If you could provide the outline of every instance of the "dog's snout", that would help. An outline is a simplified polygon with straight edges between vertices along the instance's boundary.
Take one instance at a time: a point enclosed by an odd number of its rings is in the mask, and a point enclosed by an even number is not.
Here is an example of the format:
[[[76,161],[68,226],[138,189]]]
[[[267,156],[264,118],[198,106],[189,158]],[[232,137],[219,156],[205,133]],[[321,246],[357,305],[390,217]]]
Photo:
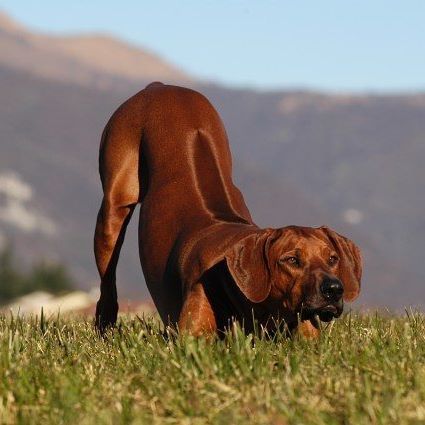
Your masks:
[[[320,287],[321,292],[325,299],[332,302],[335,302],[339,301],[342,297],[344,289],[342,284],[338,279],[334,279],[326,278],[322,283]]]

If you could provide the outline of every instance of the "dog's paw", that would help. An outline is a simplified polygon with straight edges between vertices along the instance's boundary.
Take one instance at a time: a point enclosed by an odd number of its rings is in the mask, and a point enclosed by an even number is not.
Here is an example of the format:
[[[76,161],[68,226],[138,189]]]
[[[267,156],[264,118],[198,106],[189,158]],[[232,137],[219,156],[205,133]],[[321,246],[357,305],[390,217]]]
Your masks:
[[[310,320],[305,320],[307,321],[301,321],[297,326],[295,335],[299,338],[309,340],[311,340],[319,338],[320,334],[320,329],[313,324]]]
[[[113,328],[115,324],[117,319],[118,309],[118,302],[106,302],[101,299],[97,302],[96,308],[95,321],[95,326],[98,331],[103,335],[109,329]]]

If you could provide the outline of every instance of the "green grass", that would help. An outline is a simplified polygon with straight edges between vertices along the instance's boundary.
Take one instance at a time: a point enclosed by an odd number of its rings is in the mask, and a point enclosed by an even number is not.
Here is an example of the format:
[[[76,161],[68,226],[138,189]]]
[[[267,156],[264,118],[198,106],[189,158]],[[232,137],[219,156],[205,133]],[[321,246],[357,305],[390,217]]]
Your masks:
[[[155,320],[146,321],[123,319],[119,329],[106,340],[98,338],[89,321],[61,318],[22,318],[0,317],[0,423],[87,424],[151,423],[288,424],[425,424],[425,315],[413,314],[398,318],[375,315],[362,316],[346,315],[324,330],[319,341],[291,340],[278,335],[274,340],[259,336],[244,336],[237,327],[222,340],[195,339],[188,337],[164,338]]]

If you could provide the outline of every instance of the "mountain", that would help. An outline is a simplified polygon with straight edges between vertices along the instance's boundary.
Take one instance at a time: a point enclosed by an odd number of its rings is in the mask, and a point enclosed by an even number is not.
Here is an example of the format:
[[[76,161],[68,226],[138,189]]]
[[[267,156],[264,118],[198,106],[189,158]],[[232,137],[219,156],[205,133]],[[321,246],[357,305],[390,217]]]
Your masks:
[[[130,45],[105,34],[95,34],[72,36],[56,36],[30,32],[3,13],[0,16],[0,64],[16,70],[22,70],[43,78],[105,89],[117,88],[126,85],[130,82],[138,83],[158,79],[189,84],[192,78],[149,51]]]
[[[200,90],[212,101],[223,118],[228,132],[234,159],[234,175],[258,224],[271,227],[292,224],[316,225],[327,224],[353,238],[362,248],[365,261],[364,289],[359,304],[400,308],[406,305],[425,306],[425,273],[422,266],[425,231],[424,161],[425,157],[425,95],[333,95],[309,92],[265,92],[232,89],[203,83],[166,64],[155,56],[104,36],[68,38],[35,34],[3,16],[0,20],[0,48],[8,51],[0,59],[0,92],[4,100],[0,105],[0,239],[11,238],[24,264],[42,256],[67,262],[83,289],[98,284],[92,251],[92,238],[97,211],[101,197],[101,188],[97,173],[98,146],[101,132],[109,117],[119,104],[152,80],[174,81]],[[119,291],[124,298],[147,296],[138,259],[136,213],[130,226],[119,265]],[[128,66],[114,68],[114,60],[118,57],[140,65],[138,73],[129,75]],[[105,60],[92,60],[98,52]],[[97,42],[104,46],[100,53]]]

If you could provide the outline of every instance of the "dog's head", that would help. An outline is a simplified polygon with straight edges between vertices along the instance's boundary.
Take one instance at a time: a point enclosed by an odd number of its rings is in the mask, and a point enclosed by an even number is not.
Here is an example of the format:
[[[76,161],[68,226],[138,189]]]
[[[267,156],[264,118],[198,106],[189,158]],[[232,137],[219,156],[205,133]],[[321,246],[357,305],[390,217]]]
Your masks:
[[[362,263],[359,249],[352,241],[326,227],[316,228],[291,226],[280,229],[269,229],[247,236],[230,249],[225,255],[228,268],[236,284],[247,299],[254,303],[266,303],[276,309],[302,315],[304,320],[317,316],[324,322],[340,316],[343,310],[343,301],[353,301],[359,294],[362,269]]]

